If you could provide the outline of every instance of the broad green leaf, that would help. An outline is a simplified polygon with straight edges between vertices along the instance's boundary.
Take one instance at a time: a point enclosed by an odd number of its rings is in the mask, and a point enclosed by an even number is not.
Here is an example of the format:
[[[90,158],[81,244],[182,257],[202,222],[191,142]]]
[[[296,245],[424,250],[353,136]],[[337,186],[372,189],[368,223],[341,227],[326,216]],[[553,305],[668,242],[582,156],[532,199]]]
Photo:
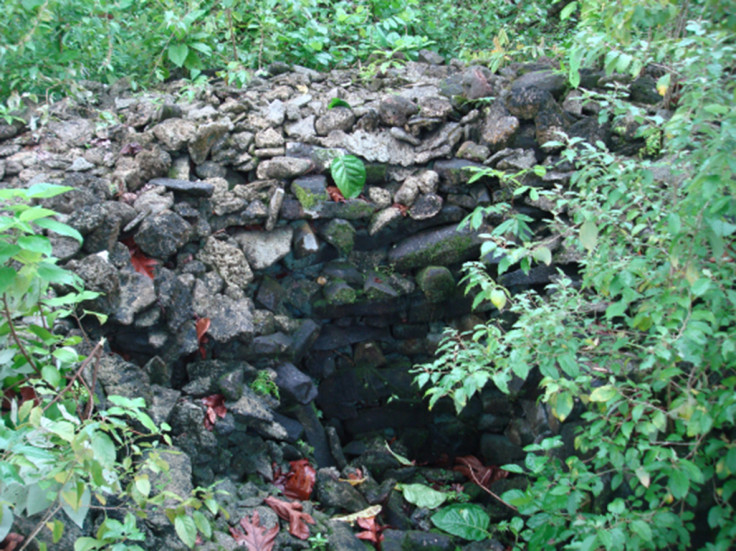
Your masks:
[[[191,517],[179,515],[174,520],[174,525],[176,533],[182,542],[189,548],[193,548],[196,542],[197,530],[194,520]]]
[[[642,485],[646,488],[648,488],[650,484],[650,475],[648,471],[643,467],[638,467],[635,471],[636,476]]]
[[[574,404],[573,396],[568,392],[556,392],[549,400],[553,415],[561,421],[564,421],[572,411]]]
[[[539,246],[533,250],[532,254],[535,260],[546,265],[550,265],[552,261],[552,256],[551,252],[549,248],[544,246]]]
[[[56,220],[49,218],[35,220],[35,224],[40,227],[50,230],[62,236],[71,237],[82,243],[83,239],[82,235],[74,228]]]
[[[49,256],[52,254],[52,249],[50,241],[46,237],[42,236],[28,235],[30,236],[22,236],[18,238],[17,242],[20,247],[28,251]]]
[[[91,551],[99,549],[99,542],[96,538],[86,537],[80,537],[75,541],[74,546],[74,551]]]
[[[149,479],[147,475],[142,475],[135,478],[135,486],[138,491],[142,495],[147,498],[150,493],[151,489],[151,484]]]
[[[692,292],[696,297],[700,297],[706,293],[710,287],[711,281],[707,278],[700,278],[693,283],[691,287]]]
[[[660,96],[665,96],[670,85],[671,77],[671,73],[667,72],[663,76],[659,78],[656,84],[656,89]]]
[[[5,266],[6,267],[0,267],[0,293],[5,292],[15,281],[17,273],[13,268]]]
[[[168,56],[172,63],[178,67],[182,67],[189,53],[189,47],[185,44],[177,44],[169,46],[168,51]]]
[[[358,158],[352,155],[344,155],[333,160],[331,166],[331,174],[336,185],[345,198],[355,198],[362,192],[366,179],[366,171],[364,163]]]
[[[506,304],[507,300],[506,295],[503,290],[497,288],[492,290],[489,297],[492,304],[499,310],[503,310]]]
[[[578,1],[573,1],[565,6],[560,12],[560,21],[564,21],[569,18],[578,7]]]
[[[0,541],[4,541],[11,529],[14,521],[14,516],[12,511],[8,505],[3,502],[0,506]]]
[[[630,529],[636,534],[643,540],[647,542],[652,541],[652,534],[650,526],[645,521],[641,520],[635,520],[630,523]]]
[[[414,484],[398,484],[397,487],[402,493],[405,500],[419,507],[430,509],[435,509],[444,503],[447,499],[447,494],[433,489],[423,484],[416,483]]]
[[[212,527],[209,521],[205,515],[200,511],[195,511],[192,513],[192,517],[199,532],[206,538],[210,538],[212,534]]]
[[[392,450],[386,441],[385,446],[389,452],[401,465],[406,466],[413,466],[415,463],[409,460],[405,457],[397,453]]]
[[[59,372],[54,366],[46,364],[42,367],[41,372],[44,382],[48,383],[52,388],[57,388],[62,380],[61,374]]]
[[[474,541],[482,541],[487,539],[490,535],[487,530],[490,520],[490,518],[483,508],[476,504],[457,503],[444,508],[432,515],[431,520],[436,527],[444,531],[467,540]]]
[[[595,388],[590,395],[589,400],[593,402],[607,402],[613,399],[619,395],[617,388],[613,385],[609,385],[611,384]]]
[[[580,229],[580,240],[585,249],[589,252],[591,252],[596,248],[598,239],[598,229],[595,223],[587,219],[582,225]]]
[[[51,283],[64,284],[75,286],[79,284],[79,277],[72,272],[49,262],[41,262],[38,266],[38,275],[45,280]]]
[[[344,100],[340,98],[334,97],[336,98],[332,98],[328,104],[327,108],[332,109],[336,107],[342,107],[351,108],[350,104]]]
[[[83,528],[84,521],[90,509],[91,495],[89,488],[84,487],[75,502],[73,507],[66,499],[61,499],[61,505],[64,512],[79,528]]]
[[[113,465],[116,458],[116,448],[112,440],[107,434],[98,431],[93,434],[91,438],[91,446],[96,460],[105,467]]]
[[[4,264],[6,262],[12,257],[19,253],[21,249],[17,244],[9,243],[0,243],[0,264]]]
[[[568,78],[572,87],[575,88],[579,87],[581,77],[579,72],[583,57],[584,51],[583,47],[575,47],[570,54],[569,61],[570,66],[569,67]]]
[[[55,211],[38,206],[34,206],[25,210],[19,214],[18,219],[24,222],[31,222],[51,216],[55,216],[57,214]]]
[[[689,488],[689,480],[687,474],[681,470],[673,470],[668,481],[668,487],[672,495],[676,499],[682,499],[687,495]]]
[[[73,187],[47,183],[38,183],[29,187],[26,191],[26,195],[30,198],[50,198],[74,189]]]

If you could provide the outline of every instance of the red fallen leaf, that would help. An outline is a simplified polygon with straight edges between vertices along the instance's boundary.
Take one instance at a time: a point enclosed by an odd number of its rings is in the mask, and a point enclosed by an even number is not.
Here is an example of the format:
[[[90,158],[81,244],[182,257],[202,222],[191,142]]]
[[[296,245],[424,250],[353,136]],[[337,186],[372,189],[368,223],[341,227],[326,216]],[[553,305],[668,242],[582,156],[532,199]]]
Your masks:
[[[398,209],[403,217],[406,217],[408,214],[408,207],[405,205],[398,203],[393,203],[391,206],[394,208]]]
[[[13,551],[25,540],[24,536],[14,532],[10,532],[0,544],[0,551]]]
[[[197,319],[196,326],[197,339],[199,346],[199,351],[202,359],[206,359],[206,345],[209,339],[206,334],[210,326],[211,322],[210,318],[205,317]]]
[[[484,466],[479,459],[472,455],[469,456],[457,457],[455,461],[461,465],[454,466],[453,470],[460,472],[480,486],[487,487],[495,482],[508,476],[508,472],[496,466]]]
[[[315,521],[309,514],[302,511],[302,504],[297,501],[289,502],[270,496],[264,500],[266,504],[274,510],[279,517],[289,522],[289,532],[294,536],[300,539],[305,540],[309,538],[309,529],[307,524],[315,524]]]
[[[327,186],[326,190],[329,196],[332,201],[342,203],[346,202],[345,198],[341,191],[335,186]]]
[[[131,263],[136,271],[145,275],[146,275],[152,279],[154,278],[154,272],[153,268],[159,263],[156,260],[148,257],[142,252],[132,237],[120,241],[128,247],[131,258]]]
[[[137,142],[131,142],[122,147],[120,151],[120,156],[133,156],[140,152],[144,148]]]
[[[355,535],[360,539],[372,542],[376,548],[376,549],[380,551],[382,540],[383,542],[384,537],[382,533],[387,527],[383,526],[377,525],[375,516],[371,517],[365,518],[359,518],[356,523],[364,530]]]
[[[224,396],[220,394],[213,394],[202,399],[203,404],[207,407],[204,420],[204,425],[207,430],[212,430],[216,422],[217,417],[224,418],[227,412],[224,402]]]
[[[274,466],[274,479],[273,483],[277,488],[281,489],[286,497],[294,499],[303,500],[309,499],[316,481],[316,470],[309,463],[307,459],[298,460],[290,462],[291,470],[287,473],[282,473],[278,466]]]
[[[239,522],[244,531],[231,527],[229,529],[232,536],[238,545],[245,545],[248,551],[272,551],[275,544],[275,539],[279,531],[278,524],[266,532],[265,527],[260,526],[260,519],[259,514],[256,510],[252,516],[252,522],[248,520],[247,516],[243,518]]]

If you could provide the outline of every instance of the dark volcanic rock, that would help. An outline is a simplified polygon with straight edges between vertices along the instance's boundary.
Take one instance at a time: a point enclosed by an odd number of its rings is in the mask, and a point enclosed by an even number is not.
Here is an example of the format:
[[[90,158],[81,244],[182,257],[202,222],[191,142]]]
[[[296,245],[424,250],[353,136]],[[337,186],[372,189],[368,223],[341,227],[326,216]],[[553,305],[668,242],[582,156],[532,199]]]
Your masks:
[[[439,229],[426,231],[401,241],[389,253],[388,260],[400,271],[410,270],[424,266],[431,265],[447,266],[473,258],[479,250],[481,239],[478,233],[484,233],[489,230],[482,230],[476,233],[468,230],[458,230],[456,224]]]
[[[192,231],[190,224],[177,214],[170,211],[163,211],[145,219],[135,235],[135,242],[145,254],[155,258],[166,259],[177,252],[190,238]]]

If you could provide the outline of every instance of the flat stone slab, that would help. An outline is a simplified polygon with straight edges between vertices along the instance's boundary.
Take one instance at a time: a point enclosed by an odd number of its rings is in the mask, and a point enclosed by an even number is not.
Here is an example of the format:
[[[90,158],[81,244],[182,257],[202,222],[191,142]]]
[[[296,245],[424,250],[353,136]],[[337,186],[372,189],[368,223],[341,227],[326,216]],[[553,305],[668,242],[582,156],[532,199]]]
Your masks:
[[[149,181],[148,183],[152,185],[161,186],[174,191],[183,192],[196,196],[210,197],[214,191],[214,185],[206,182],[195,182],[184,180],[169,178],[156,178]]]

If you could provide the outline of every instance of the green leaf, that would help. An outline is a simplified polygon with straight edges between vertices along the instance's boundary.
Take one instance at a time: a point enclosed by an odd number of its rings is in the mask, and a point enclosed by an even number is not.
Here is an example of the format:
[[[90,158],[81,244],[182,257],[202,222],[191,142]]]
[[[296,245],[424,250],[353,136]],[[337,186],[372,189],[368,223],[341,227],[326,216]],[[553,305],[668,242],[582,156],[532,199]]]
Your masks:
[[[99,431],[94,433],[91,438],[91,446],[95,458],[102,466],[107,467],[114,465],[116,458],[116,448],[111,438],[106,434]]]
[[[0,264],[3,264],[22,250],[17,244],[7,243],[0,243]]]
[[[17,273],[13,268],[5,266],[6,267],[0,267],[0,293],[5,292],[15,281]]]
[[[385,446],[389,452],[401,465],[406,466],[413,466],[414,462],[409,460],[405,457],[397,453],[392,450],[386,441]]]
[[[642,520],[635,520],[630,523],[630,529],[644,541],[648,542],[652,540],[652,534],[651,529],[648,523]]]
[[[336,97],[332,98],[328,104],[327,109],[332,109],[335,107],[342,107],[351,108],[350,104],[344,100]]]
[[[440,506],[446,501],[448,496],[446,493],[435,490],[423,484],[416,483],[414,484],[399,484],[396,486],[403,494],[405,500],[419,507],[430,509],[434,509]]]
[[[594,389],[589,398],[593,402],[607,402],[613,399],[619,395],[617,388],[613,385],[608,384]]]
[[[17,241],[18,245],[24,249],[35,253],[39,253],[48,256],[52,255],[52,249],[49,239],[43,236],[29,235],[19,237]]]
[[[194,520],[189,517],[179,515],[174,520],[174,525],[176,533],[182,542],[189,548],[193,548],[196,542],[197,530]]]
[[[24,210],[18,215],[18,219],[24,222],[31,222],[51,216],[55,216],[57,214],[55,211],[38,206],[34,206]]]
[[[89,488],[84,487],[76,500],[73,507],[66,499],[61,499],[61,505],[64,512],[79,528],[83,528],[84,521],[90,509],[91,495]]]
[[[582,47],[575,47],[570,54],[569,61],[570,64],[568,74],[570,84],[573,88],[577,88],[579,86],[581,77],[579,72],[583,57],[584,51]]]
[[[178,67],[182,67],[189,53],[189,47],[185,44],[170,45],[167,52],[168,56],[172,63]]]
[[[565,6],[560,12],[560,21],[564,21],[569,18],[572,14],[577,9],[578,5],[578,1],[573,1]]]
[[[75,541],[74,546],[74,551],[92,551],[100,549],[100,541],[95,538],[87,537],[80,537]]]
[[[598,229],[595,223],[587,219],[582,225],[580,229],[580,240],[585,249],[589,252],[591,252],[596,248],[598,239]]]
[[[61,374],[59,372],[54,366],[46,364],[41,368],[41,372],[44,382],[48,383],[51,387],[56,388],[58,387],[62,380]]]
[[[35,224],[40,227],[50,230],[62,236],[71,237],[82,243],[83,239],[82,235],[77,230],[72,227],[53,219],[47,218],[35,220]]]
[[[553,415],[563,422],[573,410],[574,402],[572,394],[568,392],[559,392],[554,394],[553,394],[549,401]]]
[[[8,505],[3,502],[0,506],[0,541],[3,541],[11,530],[14,520],[14,516],[12,511]]]
[[[57,519],[54,519],[52,523],[52,539],[53,543],[58,543],[61,538],[63,534],[64,528],[64,524]]]
[[[676,499],[682,499],[687,495],[689,488],[689,480],[687,474],[681,470],[674,470],[670,475],[668,482],[668,487],[672,495]]]
[[[532,255],[535,260],[546,265],[550,265],[552,261],[552,256],[551,252],[549,248],[544,246],[539,246],[533,250]]]
[[[506,304],[507,300],[506,295],[502,289],[494,288],[490,293],[489,297],[492,304],[499,310],[503,310]]]
[[[696,297],[700,297],[706,293],[710,287],[710,280],[707,278],[700,278],[693,283],[691,287],[692,292]]]
[[[138,492],[145,497],[149,496],[151,489],[151,484],[149,479],[147,475],[143,475],[135,478],[135,487]]]
[[[331,166],[331,175],[337,186],[345,198],[353,198],[358,196],[363,189],[366,179],[366,171],[364,163],[358,158],[352,155],[344,155],[333,160]]]
[[[73,190],[73,187],[47,183],[38,183],[29,187],[26,191],[26,196],[30,198],[50,198],[64,193]],[[55,211],[52,215],[56,215]]]
[[[38,264],[38,275],[45,280],[51,283],[63,284],[75,286],[79,284],[79,277],[72,272],[49,262],[43,262]]]
[[[472,541],[481,541],[486,540],[489,536],[487,529],[490,521],[490,517],[481,506],[474,504],[457,503],[446,507],[434,514],[431,518],[432,523],[438,528],[453,535]]]
[[[192,513],[192,517],[199,532],[206,538],[210,538],[212,535],[212,527],[209,521],[204,514],[200,511],[195,511]]]

